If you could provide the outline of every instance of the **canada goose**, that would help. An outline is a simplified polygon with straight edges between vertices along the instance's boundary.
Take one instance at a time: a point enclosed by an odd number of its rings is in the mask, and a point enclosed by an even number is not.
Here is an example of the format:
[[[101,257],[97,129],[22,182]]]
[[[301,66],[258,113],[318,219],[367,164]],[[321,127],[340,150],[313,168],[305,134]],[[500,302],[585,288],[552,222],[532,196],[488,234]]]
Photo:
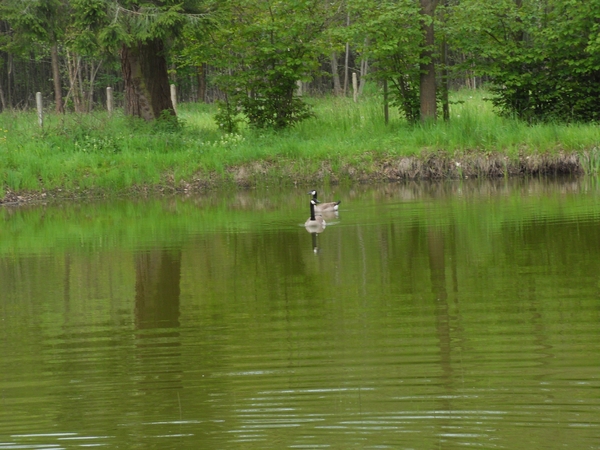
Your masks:
[[[313,200],[316,200],[319,205],[315,205],[315,211],[320,212],[331,212],[336,211],[339,209],[339,205],[341,201],[324,203],[318,202],[317,197],[317,191],[315,190],[311,190],[308,194],[313,196]]]
[[[309,231],[316,232],[322,232],[326,225],[325,221],[321,215],[315,215],[315,205],[319,202],[313,198],[310,201],[310,216],[305,223],[305,228]]]

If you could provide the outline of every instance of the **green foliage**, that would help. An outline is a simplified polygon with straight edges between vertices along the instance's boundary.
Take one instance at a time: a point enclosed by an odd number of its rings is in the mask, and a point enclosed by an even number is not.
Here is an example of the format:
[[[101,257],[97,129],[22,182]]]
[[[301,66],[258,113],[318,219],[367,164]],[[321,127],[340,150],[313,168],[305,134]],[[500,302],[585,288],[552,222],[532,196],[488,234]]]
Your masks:
[[[221,68],[223,72],[214,80],[228,95],[228,101],[232,104],[223,110],[223,114],[237,114],[238,109],[244,114],[252,127],[280,129],[286,128],[310,117],[309,107],[299,98],[295,96],[297,81],[308,79],[316,67],[319,43],[326,18],[326,9],[320,0],[306,0],[259,2],[243,0],[227,2],[229,18],[214,35],[213,48],[216,52],[212,62]],[[230,117],[224,123],[233,124]]]
[[[502,114],[531,121],[540,120],[562,120],[587,121],[600,119],[600,103],[596,100],[600,95],[600,49],[598,45],[598,22],[600,18],[600,1],[528,0],[517,2],[510,0],[465,0],[451,8],[450,23],[448,35],[456,48],[461,48],[469,57],[466,64],[492,81],[493,103]]]
[[[160,132],[174,133],[178,132],[182,130],[184,126],[184,121],[173,114],[168,110],[163,110],[160,116],[154,125],[154,129]]]
[[[235,106],[227,99],[224,101],[217,101],[217,112],[214,117],[215,120],[220,129],[224,130],[227,133],[236,133],[239,129],[240,124],[246,120],[244,118]]]
[[[48,50],[47,44],[54,44],[60,41],[66,32],[70,10],[70,3],[66,0],[30,0],[26,1],[14,0],[1,0],[0,5],[0,17],[10,25],[10,31],[0,41],[0,48],[12,54],[37,55],[41,54],[46,55]]]
[[[400,113],[411,123],[417,122],[420,118],[419,84],[420,72],[419,65],[421,61],[420,57],[423,41],[418,4],[412,0],[386,0],[375,2],[368,0],[357,0],[352,3],[351,15],[355,18],[354,24],[348,29],[349,36],[359,48],[362,55],[373,60],[374,71],[373,78],[380,80],[386,80],[391,83],[390,98],[390,103],[399,108]]]

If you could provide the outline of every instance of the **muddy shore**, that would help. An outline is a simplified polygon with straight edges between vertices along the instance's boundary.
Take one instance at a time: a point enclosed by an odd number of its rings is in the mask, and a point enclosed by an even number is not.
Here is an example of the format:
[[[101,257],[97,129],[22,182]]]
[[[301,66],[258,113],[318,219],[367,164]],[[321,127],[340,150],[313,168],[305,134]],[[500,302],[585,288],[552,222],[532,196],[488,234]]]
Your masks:
[[[517,157],[476,151],[453,154],[440,151],[408,157],[399,157],[366,153],[352,162],[322,162],[316,170],[307,171],[306,163],[293,160],[259,161],[229,168],[223,173],[197,173],[191,179],[175,182],[171,174],[166,174],[158,185],[134,186],[119,192],[109,192],[97,189],[62,189],[16,192],[6,188],[4,198],[0,200],[0,205],[12,206],[56,200],[74,200],[83,198],[104,197],[111,195],[147,195],[201,192],[218,188],[224,185],[248,188],[267,182],[294,185],[325,183],[337,184],[343,182],[365,183],[376,182],[396,182],[408,180],[434,180],[472,178],[488,178],[555,175],[582,175],[586,173],[594,156],[587,153],[522,154]]]

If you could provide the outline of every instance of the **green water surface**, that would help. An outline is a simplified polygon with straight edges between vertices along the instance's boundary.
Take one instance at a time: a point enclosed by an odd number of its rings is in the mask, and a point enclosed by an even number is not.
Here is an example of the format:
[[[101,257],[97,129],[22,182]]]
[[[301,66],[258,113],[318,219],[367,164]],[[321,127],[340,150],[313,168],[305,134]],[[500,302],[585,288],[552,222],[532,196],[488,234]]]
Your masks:
[[[308,188],[218,192],[198,196],[56,204],[0,208],[0,449],[77,449],[90,446],[117,449],[452,449],[467,448],[522,449],[600,449],[600,184],[593,178],[563,180],[506,180],[319,188],[321,200],[342,199],[339,217],[331,216],[323,233],[311,234],[302,226],[308,215]]]

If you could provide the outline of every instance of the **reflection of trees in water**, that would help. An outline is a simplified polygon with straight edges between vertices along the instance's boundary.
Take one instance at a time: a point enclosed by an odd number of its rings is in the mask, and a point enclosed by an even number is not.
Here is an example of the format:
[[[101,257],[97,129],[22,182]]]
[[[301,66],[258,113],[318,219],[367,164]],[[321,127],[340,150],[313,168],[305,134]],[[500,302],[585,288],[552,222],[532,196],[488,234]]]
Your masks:
[[[360,185],[355,185],[343,193],[344,203],[350,202],[354,199],[363,198],[366,189],[370,198],[374,200],[395,199],[405,201],[417,200],[424,201],[430,199],[453,198],[457,196],[470,198],[474,200],[497,196],[505,196],[515,194],[530,196],[549,195],[556,195],[557,189],[561,193],[578,193],[591,182],[583,177],[553,179],[544,176],[543,178],[516,178],[449,180],[429,181],[405,181],[373,185],[369,185],[368,190]]]
[[[451,365],[451,352],[450,319],[448,301],[448,295],[446,283],[445,237],[443,231],[438,229],[429,229],[427,235],[431,287],[435,304],[436,323],[437,335],[439,340],[440,354],[440,362],[444,379],[446,383],[451,383],[452,368]]]
[[[181,250],[169,251],[162,248],[140,252],[135,257],[135,304],[134,311],[136,334],[136,359],[139,384],[139,389],[147,393],[152,393],[164,389],[180,389],[182,385],[181,342],[179,334],[181,258]],[[169,405],[171,410],[178,404],[178,398],[168,395],[163,406],[155,405],[159,409]]]
[[[181,267],[181,251],[172,252],[160,249],[142,252],[136,255],[135,262],[136,283],[135,288],[136,293],[135,304],[135,320],[137,329],[152,328],[174,328],[179,326],[180,277]]]
[[[439,362],[441,370],[440,378],[439,405],[438,409],[449,413],[440,416],[436,423],[440,428],[440,435],[444,434],[447,427],[457,426],[452,417],[452,411],[460,410],[460,406],[456,405],[456,399],[460,397],[457,392],[457,385],[455,372],[461,372],[460,361],[456,356],[461,350],[462,334],[461,319],[459,311],[457,265],[455,225],[448,227],[431,227],[427,229],[427,244],[431,290],[433,296],[436,332],[439,348]],[[450,265],[451,289],[447,287],[447,261]],[[454,297],[454,306],[449,305],[450,297]]]

